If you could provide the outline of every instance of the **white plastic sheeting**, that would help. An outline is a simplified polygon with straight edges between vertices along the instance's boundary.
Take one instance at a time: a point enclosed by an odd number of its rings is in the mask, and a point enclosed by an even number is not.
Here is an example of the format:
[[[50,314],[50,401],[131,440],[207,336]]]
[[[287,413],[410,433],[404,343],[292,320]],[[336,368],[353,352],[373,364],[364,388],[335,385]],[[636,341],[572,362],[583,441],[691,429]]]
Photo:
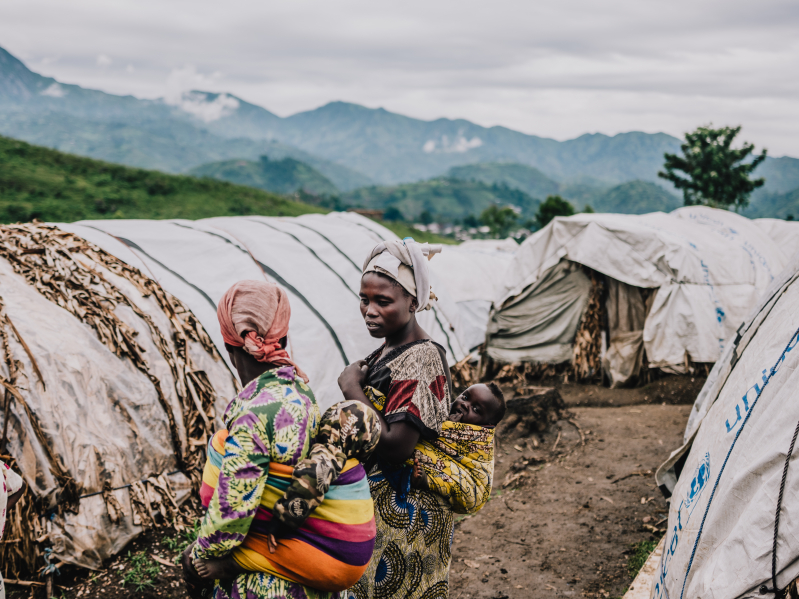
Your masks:
[[[572,270],[561,270],[560,280],[550,280],[541,300],[527,291],[552,274],[565,262],[583,265],[630,286],[658,289],[643,329],[643,340],[650,366],[682,372],[687,357],[696,362],[716,362],[727,338],[731,336],[787,261],[786,253],[750,220],[730,212],[703,207],[680,208],[670,214],[658,213],[644,215],[586,214],[554,219],[549,225],[526,240],[517,251],[508,270],[504,287],[498,295],[489,325],[488,354],[501,361],[551,361],[551,355],[566,354],[563,344],[564,332],[574,338],[580,319],[570,319],[566,332],[560,320],[556,334],[548,335],[542,330],[531,341],[523,328],[508,329],[503,321],[505,311],[514,310],[516,323],[523,323],[523,312],[527,310],[531,327],[541,327],[531,317],[541,310],[540,302],[551,303],[551,295],[560,295],[567,305],[577,305],[587,292],[585,286],[575,285],[567,276]]]
[[[792,257],[799,251],[799,222],[795,221],[787,221],[779,219],[763,218],[752,221],[762,230],[780,247],[785,254]]]
[[[342,399],[336,380],[346,365],[367,356],[382,342],[368,335],[359,310],[359,293],[362,262],[378,241],[398,238],[392,232],[371,220],[353,213],[333,213],[328,215],[306,215],[294,218],[249,216],[212,218],[198,221],[170,220],[119,220],[83,221],[58,226],[80,235],[153,277],[168,291],[186,303],[206,329],[222,355],[227,359],[216,316],[216,305],[223,294],[234,282],[245,279],[264,279],[276,282],[288,292],[292,308],[289,337],[291,355],[307,373],[320,405],[325,408]],[[460,312],[433,271],[433,288],[439,299],[433,309],[419,314],[420,325],[446,349],[451,365],[466,355],[460,336]],[[441,255],[435,257],[431,264],[447,254],[446,246]]]
[[[656,474],[660,486],[672,492],[664,550],[652,589],[652,597],[724,599],[739,597],[761,597],[760,585],[770,587],[775,515],[786,458],[799,417],[799,404],[796,400],[799,377],[799,260],[795,259],[769,289],[733,343],[729,344],[704,386],[686,429],[687,444],[675,452]],[[782,504],[777,549],[777,586],[782,589],[799,575],[799,518],[795,509],[799,501],[799,473],[795,457],[789,463]]]
[[[573,340],[588,301],[591,282],[576,262],[564,261],[555,264],[520,293],[504,301],[501,309],[492,312],[488,325],[488,352],[491,357],[502,362],[516,362],[527,358],[542,363],[559,363],[571,360]]]
[[[505,240],[480,240],[468,241],[458,246],[445,246],[444,251],[430,262],[430,267],[442,285],[442,293],[456,303],[459,311],[459,325],[457,329],[465,349],[472,350],[484,342],[489,312],[492,303],[504,283],[505,273],[513,258],[513,252],[520,246],[510,238]]]

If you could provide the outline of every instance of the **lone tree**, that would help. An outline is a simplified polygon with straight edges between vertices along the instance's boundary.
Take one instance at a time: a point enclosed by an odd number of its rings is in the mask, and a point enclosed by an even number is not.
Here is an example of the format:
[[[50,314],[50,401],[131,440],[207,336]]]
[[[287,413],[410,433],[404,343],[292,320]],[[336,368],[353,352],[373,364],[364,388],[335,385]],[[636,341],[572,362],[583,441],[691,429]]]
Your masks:
[[[500,207],[495,205],[491,205],[484,210],[480,216],[480,221],[485,225],[489,227],[493,236],[499,238],[504,238],[508,236],[517,223],[518,219],[517,213],[510,207]]]
[[[666,153],[664,166],[665,172],[659,172],[658,176],[672,182],[676,188],[683,191],[685,205],[704,205],[728,209],[733,206],[737,211],[748,206],[750,193],[764,184],[765,178],[750,180],[750,175],[766,158],[767,150],[747,161],[755,148],[754,144],[746,143],[739,149],[731,149],[731,144],[740,131],[742,127],[714,129],[707,127],[700,127],[694,132],[685,134],[686,142],[681,145],[683,157]],[[685,174],[678,174],[674,171],[681,171]]]
[[[558,195],[549,195],[546,199],[539,207],[536,216],[536,221],[540,228],[544,227],[554,218],[558,216],[571,216],[575,214],[575,209],[570,203]]]

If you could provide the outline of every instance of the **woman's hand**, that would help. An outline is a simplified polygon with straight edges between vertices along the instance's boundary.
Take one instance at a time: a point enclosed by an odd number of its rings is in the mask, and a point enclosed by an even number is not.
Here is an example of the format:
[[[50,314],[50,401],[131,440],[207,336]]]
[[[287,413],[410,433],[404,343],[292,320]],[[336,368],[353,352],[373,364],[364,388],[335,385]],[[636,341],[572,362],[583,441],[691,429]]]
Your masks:
[[[271,554],[274,554],[277,550],[277,540],[274,534],[269,534],[267,538],[267,542],[268,548]]]
[[[22,485],[18,491],[8,497],[6,509],[9,510],[22,498],[26,489],[26,482],[23,480]]]
[[[427,490],[428,487],[427,482],[427,478],[426,474],[422,468],[419,463],[418,457],[414,457],[414,464],[411,479],[411,483],[413,487],[418,489]]]
[[[368,367],[365,360],[359,360],[344,368],[338,379],[339,387],[346,396],[349,391],[356,390],[360,391],[364,384]]]

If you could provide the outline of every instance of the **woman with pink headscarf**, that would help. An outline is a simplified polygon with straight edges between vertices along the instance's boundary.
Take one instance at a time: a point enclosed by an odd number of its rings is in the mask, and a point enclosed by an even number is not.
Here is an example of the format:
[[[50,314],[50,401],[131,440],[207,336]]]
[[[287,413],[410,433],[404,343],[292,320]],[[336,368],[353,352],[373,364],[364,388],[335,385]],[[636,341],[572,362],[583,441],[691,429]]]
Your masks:
[[[190,561],[224,557],[244,543],[248,533],[259,526],[261,514],[259,508],[272,471],[293,470],[294,465],[306,456],[319,424],[320,413],[306,375],[293,361],[286,350],[290,308],[286,293],[275,284],[262,281],[241,281],[226,292],[218,305],[218,317],[226,348],[244,388],[228,406],[223,418],[227,428],[220,457],[218,480],[203,520],[197,540],[184,560],[184,567],[191,573]],[[268,598],[285,597],[329,599],[333,596],[263,572],[250,572],[228,579],[215,581],[214,597]]]

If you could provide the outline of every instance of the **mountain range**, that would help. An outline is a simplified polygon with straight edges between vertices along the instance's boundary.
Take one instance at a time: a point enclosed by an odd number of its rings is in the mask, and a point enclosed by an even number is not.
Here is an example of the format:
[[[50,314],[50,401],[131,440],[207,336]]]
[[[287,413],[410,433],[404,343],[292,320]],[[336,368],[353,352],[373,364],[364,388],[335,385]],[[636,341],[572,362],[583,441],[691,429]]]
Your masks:
[[[315,167],[342,191],[372,183],[387,184],[410,182],[443,175],[453,166],[486,162],[508,162],[533,166],[560,183],[576,177],[591,177],[611,185],[637,179],[658,182],[656,173],[663,163],[663,152],[679,152],[680,140],[664,133],[629,132],[613,136],[588,134],[563,142],[514,131],[504,127],[483,127],[462,119],[419,120],[386,111],[337,101],[318,108],[283,118],[231,94],[190,91],[173,100],[144,100],[129,96],[118,96],[63,83],[33,72],[11,54],[0,48],[0,133],[47,146],[125,164],[180,173],[209,162],[235,158],[257,160],[262,154],[277,159],[289,156]],[[769,179],[769,192],[784,193],[799,187],[799,160],[792,158],[768,159],[758,171]]]
[[[483,127],[462,119],[421,120],[345,102],[333,102],[316,109],[284,117],[230,94],[192,91],[170,99],[147,100],[111,94],[61,82],[35,73],[0,47],[0,134],[64,151],[121,164],[176,173],[208,171],[210,163],[225,163],[224,172],[242,171],[242,161],[258,164],[263,155],[272,163],[288,158],[309,165],[346,197],[358,188],[408,184],[424,180],[474,181],[511,188],[539,200],[552,193],[560,193],[580,209],[586,204],[639,210],[652,205],[671,205],[669,185],[657,177],[665,152],[679,152],[680,140],[664,133],[629,132],[616,135],[588,134],[564,142],[522,133],[503,127]],[[766,186],[754,195],[751,210],[792,209],[792,192],[799,188],[799,160],[790,157],[768,158],[754,174],[766,177]],[[602,201],[600,197],[620,185],[627,185]],[[618,205],[629,200],[638,207]],[[642,192],[648,199],[639,202]]]

